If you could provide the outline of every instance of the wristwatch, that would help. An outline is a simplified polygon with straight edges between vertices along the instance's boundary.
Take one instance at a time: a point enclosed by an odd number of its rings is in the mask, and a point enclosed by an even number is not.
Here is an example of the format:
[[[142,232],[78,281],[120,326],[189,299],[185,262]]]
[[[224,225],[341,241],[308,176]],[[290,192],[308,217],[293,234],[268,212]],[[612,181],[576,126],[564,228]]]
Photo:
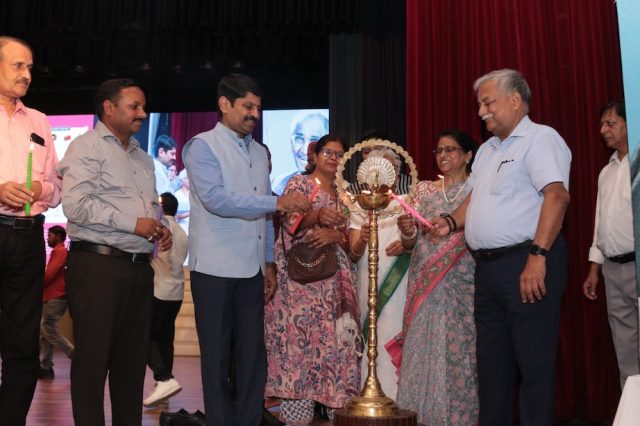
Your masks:
[[[529,253],[532,255],[536,255],[545,256],[548,254],[548,250],[543,248],[536,244],[532,244],[530,247]]]

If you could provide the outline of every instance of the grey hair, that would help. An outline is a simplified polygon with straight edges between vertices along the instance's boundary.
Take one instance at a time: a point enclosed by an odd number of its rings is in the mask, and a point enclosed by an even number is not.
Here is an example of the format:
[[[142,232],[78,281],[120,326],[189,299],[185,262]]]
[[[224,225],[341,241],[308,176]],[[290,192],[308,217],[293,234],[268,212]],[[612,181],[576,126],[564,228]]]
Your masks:
[[[368,158],[373,157],[381,157],[386,159],[390,161],[397,171],[399,171],[401,167],[401,160],[399,154],[391,148],[382,146],[376,146],[370,153]]]
[[[522,75],[518,71],[504,68],[506,69],[494,70],[482,76],[475,81],[473,85],[473,89],[476,94],[481,86],[488,81],[493,80],[501,90],[507,93],[517,92],[521,97],[526,106],[527,113],[532,100],[532,96],[530,88],[528,84]]]

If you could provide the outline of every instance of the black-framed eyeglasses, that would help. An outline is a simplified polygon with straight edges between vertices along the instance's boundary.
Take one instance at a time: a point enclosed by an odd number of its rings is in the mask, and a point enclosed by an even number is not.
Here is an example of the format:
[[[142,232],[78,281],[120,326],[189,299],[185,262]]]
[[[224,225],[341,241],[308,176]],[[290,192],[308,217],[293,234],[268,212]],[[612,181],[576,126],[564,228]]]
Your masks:
[[[463,148],[459,147],[449,146],[445,146],[447,147],[440,147],[433,149],[433,153],[436,155],[441,154],[444,152],[448,153],[452,153],[458,150],[464,151],[463,150]]]
[[[320,152],[323,156],[325,158],[329,158],[333,156],[334,156],[338,159],[342,159],[344,157],[345,153],[342,151],[337,151],[327,148],[323,148]]]

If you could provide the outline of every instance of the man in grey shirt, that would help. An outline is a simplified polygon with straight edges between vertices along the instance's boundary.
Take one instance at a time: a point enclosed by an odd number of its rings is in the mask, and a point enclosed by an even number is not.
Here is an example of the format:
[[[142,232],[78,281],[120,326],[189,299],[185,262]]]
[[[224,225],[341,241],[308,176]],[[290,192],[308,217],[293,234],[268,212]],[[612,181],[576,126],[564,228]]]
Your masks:
[[[148,260],[156,243],[160,251],[171,247],[171,234],[159,221],[153,161],[133,137],[146,117],[144,93],[131,79],[106,80],[98,87],[95,98],[96,111],[100,120],[94,129],[79,137],[72,143],[57,170],[63,178],[62,201],[64,213],[69,220],[67,229],[71,242],[66,275],[67,294],[76,345],[71,367],[71,392],[75,425],[104,426],[103,400],[105,379],[108,373],[113,424],[139,426],[141,422],[144,378],[149,338],[153,288],[153,271]]]

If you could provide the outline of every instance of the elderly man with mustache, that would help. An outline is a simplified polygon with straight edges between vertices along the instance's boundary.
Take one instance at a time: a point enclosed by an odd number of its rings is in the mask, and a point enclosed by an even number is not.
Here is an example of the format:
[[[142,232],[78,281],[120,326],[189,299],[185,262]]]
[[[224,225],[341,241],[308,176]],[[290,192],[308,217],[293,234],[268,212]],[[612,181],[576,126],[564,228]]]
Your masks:
[[[571,153],[561,136],[552,128],[532,122],[528,116],[531,99],[531,90],[522,75],[515,70],[501,69],[479,77],[474,86],[479,106],[478,113],[494,136],[479,148],[472,170],[474,189],[461,206],[445,218],[439,218],[435,233],[443,235],[464,227],[466,241],[476,262],[474,315],[477,331],[477,359],[481,426],[513,425],[516,379],[520,377],[520,425],[550,425],[554,423],[555,363],[559,332],[560,306],[566,279],[566,250],[564,238],[559,234],[569,199],[568,189]]]
[[[45,266],[44,217],[42,212],[59,204],[61,182],[55,171],[57,159],[52,140],[50,126],[46,116],[40,112],[25,106],[20,99],[26,94],[30,84],[33,61],[32,51],[26,42],[12,37],[0,36],[0,145],[0,355],[2,359],[2,381],[0,387],[0,422],[4,425],[24,425],[38,379],[39,359],[39,330],[42,305],[42,291]],[[31,156],[31,182],[27,183],[28,157]]]

